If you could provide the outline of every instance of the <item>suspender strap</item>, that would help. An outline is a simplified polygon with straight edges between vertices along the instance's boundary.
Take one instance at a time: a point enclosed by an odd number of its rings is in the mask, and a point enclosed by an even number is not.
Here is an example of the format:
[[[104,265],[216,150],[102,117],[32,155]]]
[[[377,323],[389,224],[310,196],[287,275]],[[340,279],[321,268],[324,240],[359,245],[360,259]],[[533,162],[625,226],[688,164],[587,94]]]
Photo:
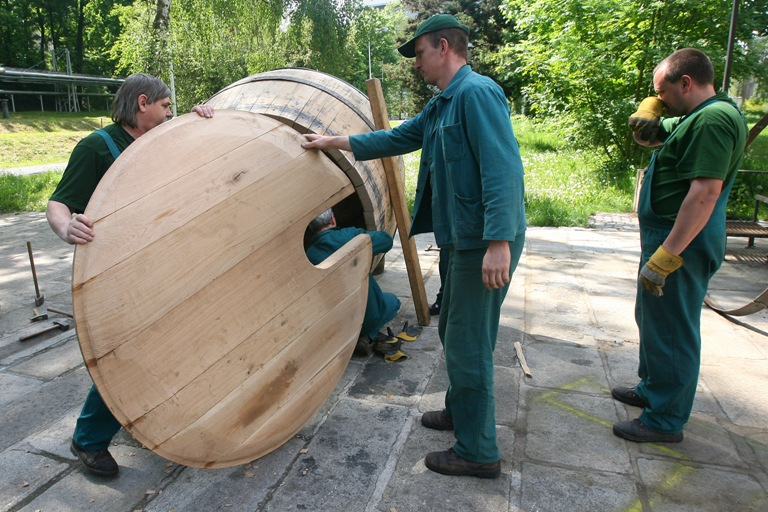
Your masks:
[[[107,132],[102,129],[97,129],[99,130],[95,130],[95,133],[99,134],[105,141],[115,161],[121,153],[113,139]]]

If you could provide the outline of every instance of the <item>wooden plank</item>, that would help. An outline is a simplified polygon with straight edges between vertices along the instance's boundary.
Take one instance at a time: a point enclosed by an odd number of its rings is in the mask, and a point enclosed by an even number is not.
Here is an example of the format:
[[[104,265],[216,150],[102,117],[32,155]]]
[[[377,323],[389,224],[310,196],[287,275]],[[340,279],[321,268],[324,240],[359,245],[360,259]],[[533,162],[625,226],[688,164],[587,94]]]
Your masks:
[[[156,128],[133,143],[110,168],[111,177],[98,186],[85,213],[95,221],[95,241],[76,249],[73,277],[73,303],[81,348],[96,386],[117,419],[144,445],[176,463],[199,467],[220,467],[250,461],[274,449],[292,437],[320,407],[339,380],[353,351],[364,313],[371,260],[370,237],[358,237],[317,268],[308,261],[302,247],[305,228],[314,217],[355,190],[344,173],[319,153],[300,149],[301,135],[278,121],[257,114],[235,111],[217,111],[213,119],[201,120],[193,113]],[[230,134],[239,141],[234,145],[221,134]],[[163,168],[151,163],[163,154]]]
[[[419,324],[425,326],[430,324],[431,318],[418,256],[414,240],[409,237],[409,218],[407,204],[405,200],[402,173],[397,169],[398,160],[392,157],[382,159],[383,164],[399,233],[414,303]],[[374,119],[377,129],[389,129],[389,119],[379,79],[368,79],[366,83],[373,113]]]

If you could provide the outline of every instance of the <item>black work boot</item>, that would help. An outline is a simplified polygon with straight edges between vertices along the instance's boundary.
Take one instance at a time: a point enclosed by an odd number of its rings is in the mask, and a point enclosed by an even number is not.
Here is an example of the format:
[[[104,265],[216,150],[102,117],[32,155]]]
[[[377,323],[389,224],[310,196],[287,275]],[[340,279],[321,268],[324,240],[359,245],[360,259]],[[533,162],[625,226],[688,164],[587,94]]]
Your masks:
[[[439,411],[428,411],[423,414],[421,420],[422,425],[428,428],[436,430],[453,430],[454,428],[452,417],[444,409]]]
[[[614,399],[631,406],[643,408],[650,407],[647,401],[636,394],[634,386],[633,388],[617,386],[612,389],[611,394]]]
[[[613,432],[616,436],[633,442],[642,443],[648,442],[655,443],[663,442],[664,443],[677,443],[683,440],[683,433],[666,433],[655,430],[641,422],[639,418],[629,421],[624,421],[618,422],[613,425]]]
[[[88,471],[95,475],[102,477],[113,477],[118,474],[119,468],[116,462],[108,450],[87,451],[80,448],[73,440],[70,447],[71,452],[79,459]]]
[[[425,458],[425,464],[427,468],[440,474],[456,476],[472,476],[491,479],[498,478],[501,473],[501,467],[500,460],[489,463],[479,463],[466,460],[455,453],[451,448],[447,450],[439,452],[430,452]]]

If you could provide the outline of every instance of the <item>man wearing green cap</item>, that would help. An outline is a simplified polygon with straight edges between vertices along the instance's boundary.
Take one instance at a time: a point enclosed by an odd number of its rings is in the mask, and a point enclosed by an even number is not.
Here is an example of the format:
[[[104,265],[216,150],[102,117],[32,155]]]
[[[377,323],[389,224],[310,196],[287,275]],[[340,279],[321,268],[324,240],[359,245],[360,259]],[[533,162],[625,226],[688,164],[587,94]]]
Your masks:
[[[421,421],[425,427],[440,430],[454,430],[456,442],[449,450],[428,453],[424,461],[428,468],[442,474],[497,478],[501,473],[500,455],[496,441],[493,355],[498,330],[501,307],[524,245],[525,227],[523,169],[518,146],[511,127],[509,106],[501,88],[490,79],[474,72],[467,63],[468,29],[451,15],[438,14],[421,23],[413,38],[397,49],[404,57],[415,58],[414,66],[427,83],[438,87],[441,93],[430,101],[419,115],[395,128],[350,136],[307,135],[303,148],[351,150],[358,160],[367,160],[422,150],[411,235],[434,231],[436,243],[450,255],[439,319],[439,335],[443,345],[449,381],[444,410],[425,412]]]

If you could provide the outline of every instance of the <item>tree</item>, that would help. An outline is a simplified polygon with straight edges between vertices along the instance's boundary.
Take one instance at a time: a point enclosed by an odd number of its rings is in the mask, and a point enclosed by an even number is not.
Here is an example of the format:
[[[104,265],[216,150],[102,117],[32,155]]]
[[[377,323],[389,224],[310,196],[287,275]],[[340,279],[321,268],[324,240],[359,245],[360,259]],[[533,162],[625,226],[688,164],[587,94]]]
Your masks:
[[[507,97],[515,98],[520,95],[521,81],[515,73],[510,73],[498,66],[496,56],[507,43],[517,41],[513,19],[506,17],[501,9],[502,0],[403,0],[411,11],[419,14],[412,21],[408,31],[408,35],[402,42],[410,38],[416,30],[418,24],[435,14],[442,13],[451,14],[470,29],[470,63],[475,71],[490,77],[500,84]],[[422,106],[435,94],[435,90],[426,86],[420,76],[414,72],[401,69],[400,75],[407,80],[408,86],[418,98],[417,103]]]
[[[32,2],[28,0],[3,0],[0,12],[0,38],[2,38],[2,53],[0,57],[0,65],[11,67],[29,67],[37,61],[39,56],[36,52],[36,38],[34,34],[34,27],[32,21]]]
[[[608,157],[628,170],[646,153],[632,141],[625,121],[640,99],[652,93],[651,74],[656,63],[676,49],[686,47],[699,47],[712,58],[718,76],[722,76],[728,36],[731,0],[679,0],[674,3],[656,0],[505,0],[504,11],[522,32],[522,40],[508,44],[499,59],[499,70],[515,67],[526,83],[524,92],[535,114],[561,120],[569,128],[574,143],[600,148]],[[739,41],[734,57],[734,77],[758,71],[756,56],[747,51],[757,33],[766,30],[767,0],[743,1],[737,36]]]
[[[350,56],[353,52],[348,47],[354,13],[358,11],[360,0],[338,0],[333,2],[326,0],[294,0],[291,4],[289,17],[290,21],[287,30],[287,38],[286,55],[288,63],[293,66],[308,67],[344,78],[351,75]]]
[[[355,14],[350,37],[350,46],[353,56],[348,81],[362,91],[366,92],[366,80],[373,77],[382,79],[382,89],[386,98],[388,91],[392,85],[392,80],[383,80],[385,66],[390,66],[397,61],[395,46],[395,27],[396,21],[390,17],[391,13],[387,13],[383,10],[367,7],[361,7]]]
[[[176,0],[170,3],[169,17],[161,10],[159,15],[157,5],[139,3],[120,9],[121,34],[109,53],[117,59],[117,69],[124,74],[136,72],[154,72],[168,83],[170,71],[169,62],[173,65],[179,111],[185,111],[227,85],[250,74],[285,65],[284,37],[280,29],[287,0]]]

